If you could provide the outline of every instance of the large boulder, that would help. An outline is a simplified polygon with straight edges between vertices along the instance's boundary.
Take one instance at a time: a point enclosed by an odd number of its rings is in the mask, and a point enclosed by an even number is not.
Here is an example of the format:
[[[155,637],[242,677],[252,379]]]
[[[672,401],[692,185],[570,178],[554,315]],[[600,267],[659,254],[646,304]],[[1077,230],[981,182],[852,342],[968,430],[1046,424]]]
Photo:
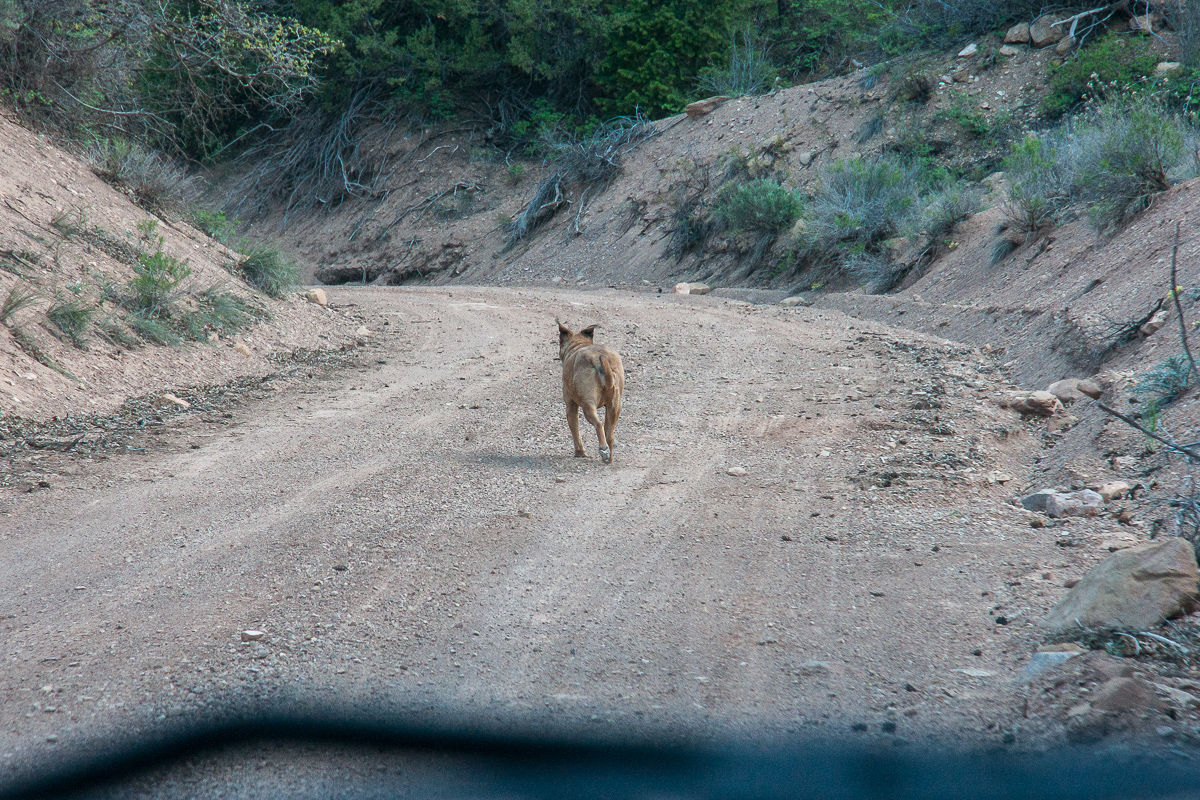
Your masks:
[[[1057,18],[1051,15],[1046,15],[1037,19],[1029,28],[1030,43],[1036,48],[1043,48],[1057,43],[1065,36],[1061,26],[1055,26],[1054,23],[1059,22]]]
[[[1054,382],[1047,387],[1047,391],[1057,397],[1062,403],[1067,404],[1089,397],[1093,399],[1099,399],[1102,395],[1102,388],[1094,381],[1087,379],[1068,378]]]
[[[1030,23],[1022,22],[1014,25],[1008,29],[1003,40],[1004,44],[1010,45],[1017,44],[1025,44],[1030,42]]]
[[[1062,402],[1053,394],[1047,391],[1035,391],[1028,393],[1021,393],[1011,398],[1008,402],[1008,407],[1023,414],[1031,414],[1045,417],[1049,417],[1063,410]]]
[[[1041,623],[1043,628],[1055,634],[1080,627],[1139,631],[1156,626],[1164,620],[1200,609],[1200,575],[1193,546],[1187,540],[1172,538],[1161,542],[1120,551],[1094,567],[1049,613]]]
[[[1046,490],[1027,496],[1021,500],[1022,506],[1027,510],[1040,513],[1056,518],[1071,516],[1098,516],[1103,509],[1103,498],[1099,493],[1087,489],[1075,492],[1063,493]]]
[[[698,119],[709,114],[722,104],[730,99],[728,96],[715,96],[694,102],[686,106],[684,110],[685,114],[691,119]]]

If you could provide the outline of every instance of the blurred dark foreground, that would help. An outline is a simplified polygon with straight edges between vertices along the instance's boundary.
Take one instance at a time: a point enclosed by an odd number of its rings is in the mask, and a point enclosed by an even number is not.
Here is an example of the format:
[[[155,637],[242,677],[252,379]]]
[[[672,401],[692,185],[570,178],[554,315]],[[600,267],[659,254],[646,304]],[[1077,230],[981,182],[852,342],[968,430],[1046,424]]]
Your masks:
[[[585,799],[590,798],[733,798],[749,800],[825,798],[952,800],[1016,798],[1200,798],[1200,766],[1189,754],[1116,747],[1024,754],[998,750],[985,752],[939,752],[814,741],[804,745],[737,741],[727,745],[597,741],[584,736],[548,738],[526,729],[511,733],[448,721],[406,724],[403,720],[311,712],[281,714],[263,713],[186,723],[121,736],[121,743],[98,746],[89,757],[48,754],[36,772],[17,779],[0,778],[0,800],[59,798],[204,797],[300,797],[325,798],[444,797]]]

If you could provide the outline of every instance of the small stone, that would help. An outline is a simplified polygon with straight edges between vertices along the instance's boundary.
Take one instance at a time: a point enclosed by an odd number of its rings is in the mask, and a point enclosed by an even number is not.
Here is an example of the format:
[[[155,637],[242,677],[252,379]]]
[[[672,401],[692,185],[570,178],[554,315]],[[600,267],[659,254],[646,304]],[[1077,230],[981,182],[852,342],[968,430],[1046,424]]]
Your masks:
[[[1113,461],[1114,468],[1121,470],[1129,470],[1135,468],[1137,465],[1139,460],[1136,456],[1116,456]]]
[[[1003,42],[1008,45],[1029,43],[1030,39],[1030,23],[1022,22],[1016,24],[1009,28],[1004,37]]]
[[[1182,68],[1182,63],[1178,62],[1161,62],[1156,65],[1155,72],[1156,75],[1161,76],[1174,72]]]
[[[1073,427],[1078,423],[1078,419],[1069,413],[1062,411],[1051,416],[1047,422],[1047,432],[1058,432],[1068,430]]]
[[[1155,726],[1155,731],[1160,737],[1167,738],[1172,736],[1175,732],[1172,727],[1164,725]]]
[[[363,337],[368,337],[372,335],[372,332],[365,326],[359,326],[356,332],[356,336]]]
[[[1195,710],[1200,709],[1200,698],[1184,690],[1158,683],[1151,684],[1158,694],[1165,702],[1168,707],[1184,710]]]
[[[1096,491],[1106,503],[1120,498],[1130,491],[1130,485],[1124,481],[1112,481],[1099,486]]]
[[[1070,53],[1074,45],[1074,40],[1068,37],[1059,41],[1055,46],[1055,53],[1060,56],[1065,56]]]
[[[1149,709],[1158,709],[1162,706],[1149,684],[1137,678],[1127,677],[1118,677],[1110,680],[1101,685],[1092,695],[1090,702],[1093,708],[1111,712],[1139,711]]]
[[[748,475],[748,471],[745,467],[739,466],[729,467],[727,471],[728,475],[736,477],[744,477]]]
[[[685,107],[684,112],[690,119],[698,119],[709,114],[722,104],[730,99],[728,96],[716,96],[694,102]]]
[[[334,571],[343,572],[348,570],[348,565],[345,563],[338,563],[333,566]]]
[[[1008,407],[1023,414],[1031,414],[1044,417],[1050,417],[1063,409],[1062,402],[1054,395],[1047,391],[1033,391],[1035,392],[1017,394],[1008,400]]]
[[[248,642],[261,640],[265,635],[264,631],[256,630],[243,630],[240,635],[241,641]]]
[[[1074,650],[1065,650],[1045,652],[1041,651],[1034,653],[1030,660],[1020,674],[1017,681],[1025,684],[1038,675],[1069,660],[1083,652],[1082,647]]]
[[[1073,588],[1080,583],[1080,579],[1076,578],[1072,578],[1064,581],[1063,586],[1069,589]]]
[[[1103,501],[1100,495],[1090,490],[1083,490],[1072,493],[1060,493],[1049,490],[1045,490],[1022,498],[1021,503],[1025,509],[1055,518],[1069,516],[1097,516],[1102,509]]]
[[[242,355],[247,358],[251,357],[251,352],[249,347],[245,344],[241,342],[236,342],[233,349]]]
[[[711,288],[709,285],[702,283],[689,283],[689,294],[696,295],[705,295],[711,293]]]
[[[973,668],[966,668],[964,669],[957,669],[953,671],[972,677],[979,678],[993,677],[995,673],[988,670]]]
[[[1093,382],[1072,378],[1068,378],[1053,383],[1048,386],[1046,391],[1054,395],[1064,404],[1069,404],[1082,400],[1086,397],[1098,397],[1100,392],[1098,386]],[[1088,392],[1082,391],[1086,383]]]
[[[158,396],[159,397],[160,404],[168,407],[175,406],[180,408],[187,409],[191,407],[190,403],[182,399],[171,393],[165,393]]]
[[[978,51],[978,45],[975,43],[970,43],[958,52],[957,57],[962,58],[966,58],[973,57]]]
[[[210,331],[206,337],[207,341],[211,343],[216,343],[220,341],[220,335],[215,331]]]
[[[812,301],[802,296],[797,295],[788,297],[780,301],[778,305],[785,307],[809,307],[813,305]]]
[[[831,665],[827,662],[811,660],[802,662],[794,667],[793,671],[796,675],[803,676],[813,676],[826,675],[831,672]]]
[[[1089,703],[1085,701],[1074,706],[1068,710],[1067,715],[1068,718],[1078,717],[1086,714],[1091,711],[1092,707]]]
[[[1162,310],[1156,312],[1141,326],[1140,331],[1144,336],[1149,337],[1161,329],[1165,326],[1167,314]]]
[[[1017,55],[1021,52],[1021,48],[1011,45],[1001,45],[998,52],[1001,56],[1012,57]]]
[[[253,651],[253,657],[257,659],[263,659],[268,658],[271,654],[270,649],[263,644],[259,643],[254,646]]]
[[[325,309],[328,305],[328,301],[327,296],[324,290],[319,288],[313,288],[306,291],[304,295],[305,299],[310,303],[316,304]]]
[[[555,479],[554,479],[556,483],[563,483],[566,481],[566,477],[561,475],[559,476],[555,476]]]
[[[814,160],[814,153],[811,151],[801,151],[798,155],[798,160],[802,166],[807,166]]]
[[[58,742],[59,738],[56,734],[50,734],[45,737],[45,741],[52,744]]]
[[[690,285],[685,282],[681,282],[676,284],[673,291],[675,294],[686,295],[690,294]]]

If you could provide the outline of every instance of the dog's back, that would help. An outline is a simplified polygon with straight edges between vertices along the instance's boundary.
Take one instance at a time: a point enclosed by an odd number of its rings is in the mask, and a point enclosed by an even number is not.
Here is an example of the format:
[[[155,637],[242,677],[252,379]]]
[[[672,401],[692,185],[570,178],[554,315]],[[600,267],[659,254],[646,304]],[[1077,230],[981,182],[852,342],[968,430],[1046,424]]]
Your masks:
[[[590,424],[595,426],[599,440],[601,457],[606,462],[610,462],[614,428],[620,412],[625,379],[621,357],[612,347],[594,344],[594,325],[575,334],[559,322],[560,342],[560,356],[563,363],[563,396],[567,409],[567,416],[575,446],[575,456],[584,456],[583,444],[578,431],[578,413],[582,411]],[[602,406],[605,410],[605,417],[602,425],[596,413]]]

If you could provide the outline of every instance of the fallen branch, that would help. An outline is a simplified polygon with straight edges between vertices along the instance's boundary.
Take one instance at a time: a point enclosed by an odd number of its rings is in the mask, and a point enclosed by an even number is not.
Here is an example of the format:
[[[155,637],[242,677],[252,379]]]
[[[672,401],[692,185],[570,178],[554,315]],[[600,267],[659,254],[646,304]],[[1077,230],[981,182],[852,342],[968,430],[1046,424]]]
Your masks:
[[[1170,293],[1174,301],[1178,316],[1181,334],[1181,339],[1184,352],[1189,362],[1191,374],[1200,384],[1200,372],[1190,349],[1190,344],[1182,304],[1179,297],[1181,287],[1177,282],[1177,256],[1180,244],[1180,223],[1177,221],[1172,251],[1170,272],[1171,282]]]
[[[457,191],[478,191],[480,187],[475,183],[469,183],[460,181],[450,188],[438,193],[429,196],[403,211],[377,235],[377,240],[382,240],[386,234],[412,212],[418,211],[418,217],[428,208],[441,199],[448,195],[457,195]]]
[[[1170,448],[1200,462],[1200,454],[1191,449],[1168,440],[1150,430],[1132,418],[1115,410],[1103,403],[1097,401],[1095,405],[1105,412],[1121,420]]]

